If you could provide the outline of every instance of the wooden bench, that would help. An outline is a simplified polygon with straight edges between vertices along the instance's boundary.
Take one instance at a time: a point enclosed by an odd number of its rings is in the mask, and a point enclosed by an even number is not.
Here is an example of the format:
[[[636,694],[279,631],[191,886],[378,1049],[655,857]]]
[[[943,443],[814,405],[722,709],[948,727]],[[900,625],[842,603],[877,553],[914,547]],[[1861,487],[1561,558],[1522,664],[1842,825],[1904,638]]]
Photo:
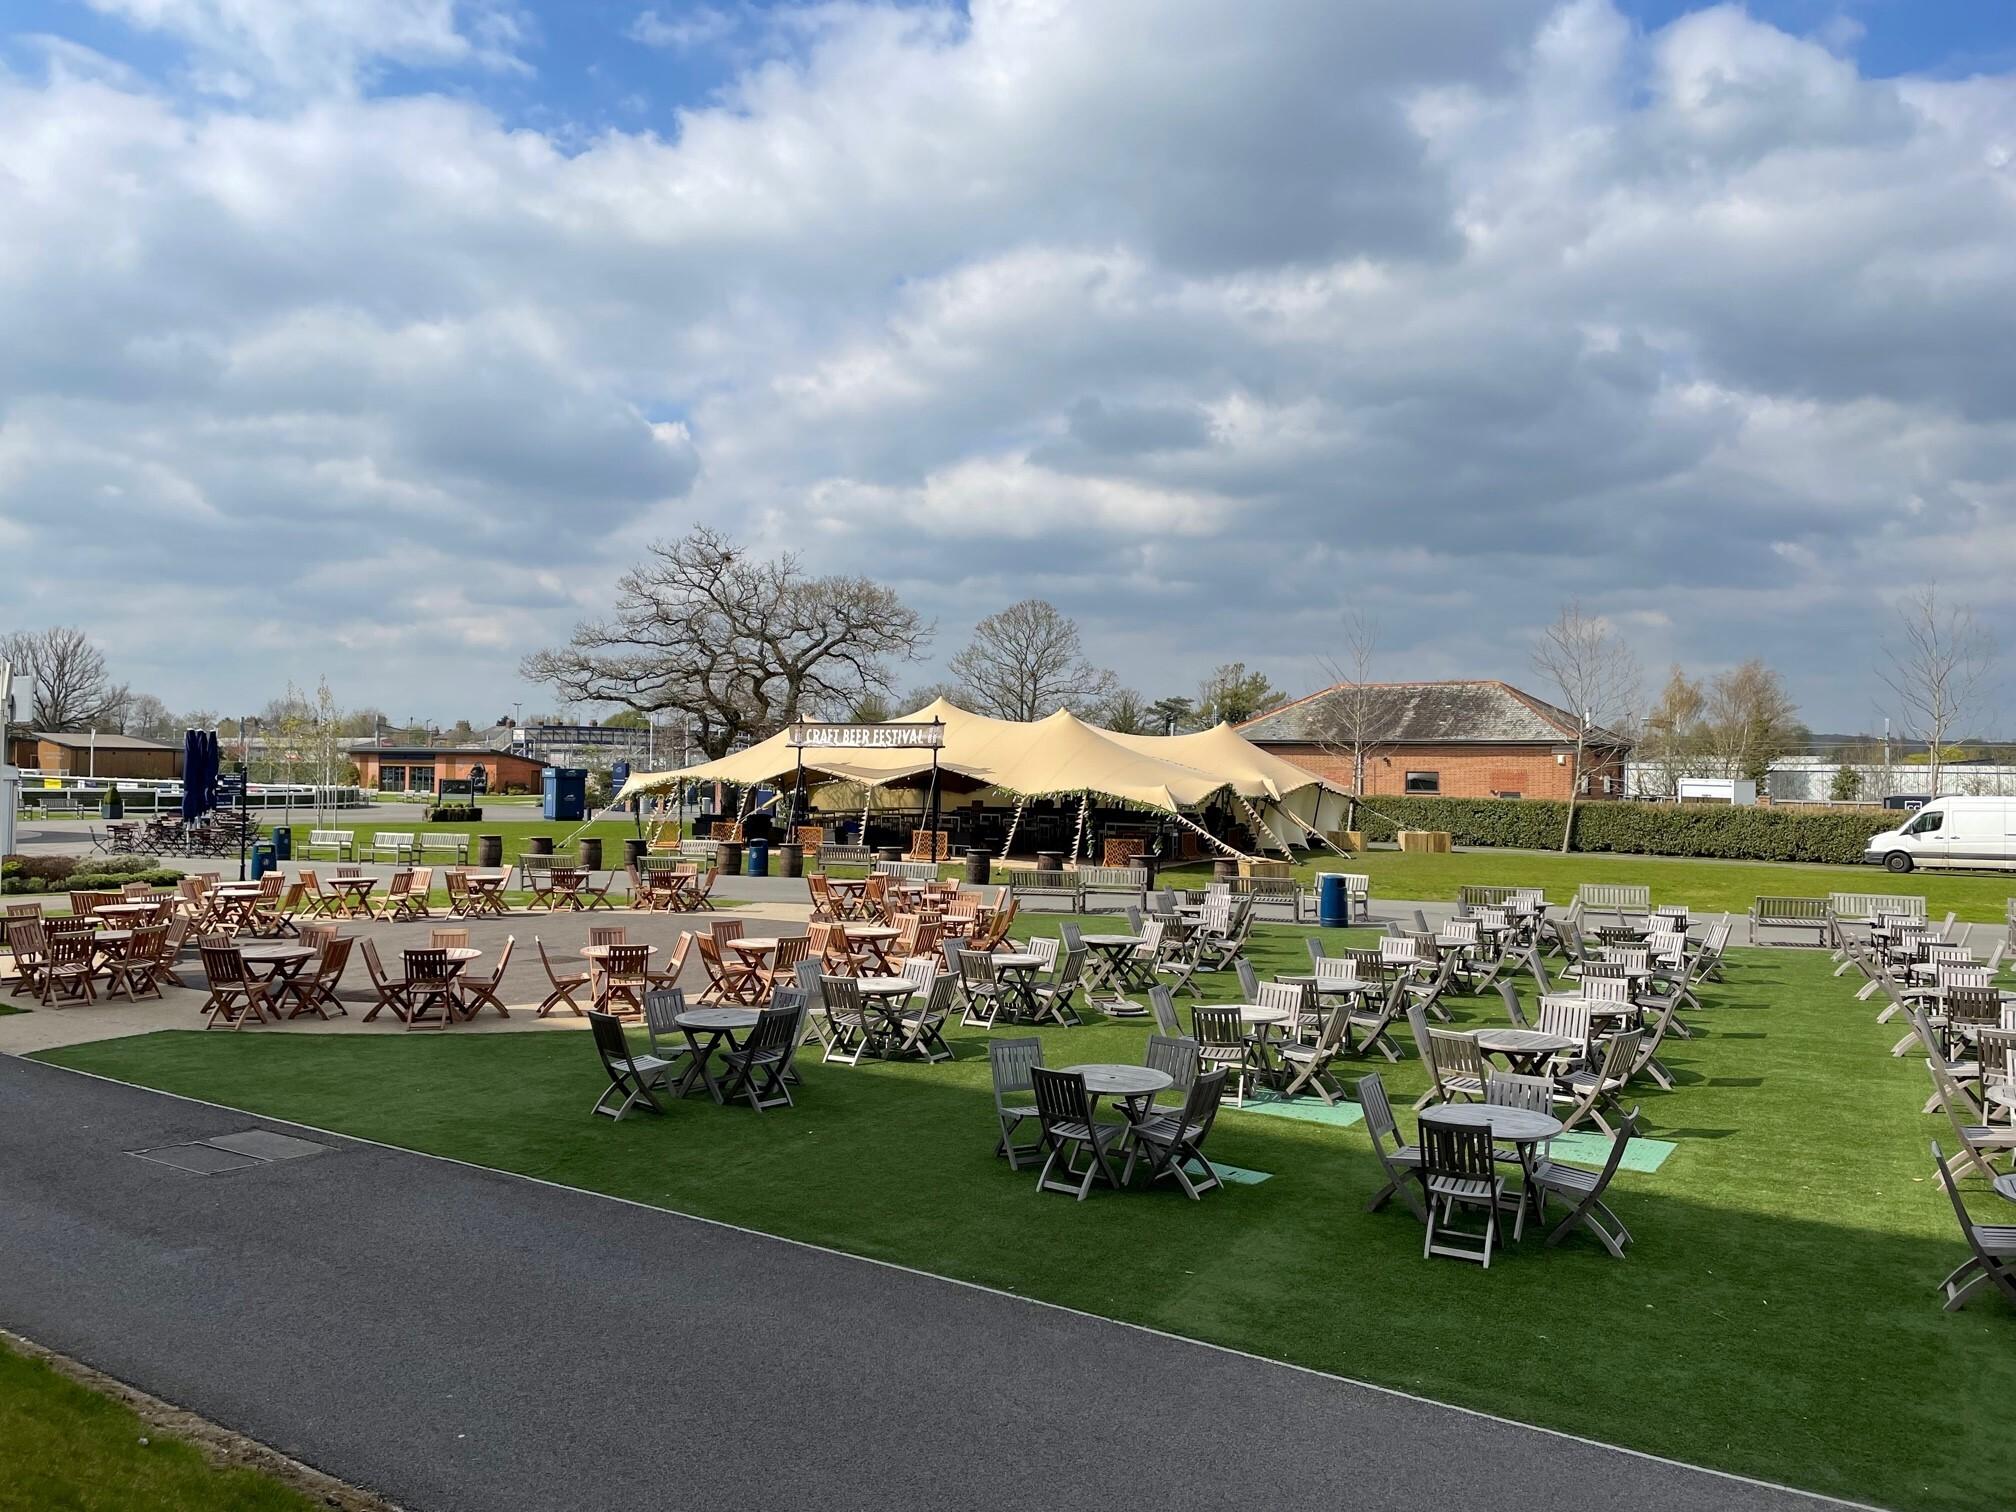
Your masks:
[[[1093,866],[1085,866],[1078,869],[1079,907],[1082,912],[1096,912],[1092,901],[1095,895],[1103,900],[1118,899],[1115,912],[1128,906],[1145,907],[1148,889],[1148,874],[1145,868]]]
[[[874,859],[872,850],[864,845],[829,843],[821,845],[818,857],[821,867],[846,866],[870,867]]]
[[[348,830],[310,830],[303,851],[304,857],[316,860],[319,852],[328,851],[334,860],[349,861],[355,859],[355,832]]]
[[[1516,887],[1499,885],[1466,884],[1459,887],[1459,903],[1472,908],[1501,908],[1522,890]]]
[[[411,832],[374,832],[369,849],[371,858],[374,862],[386,859],[383,853],[390,852],[390,860],[395,864],[413,861],[417,853],[416,836]]]
[[[1062,871],[1015,870],[1007,875],[1007,884],[1010,895],[1019,905],[1039,900],[1061,904],[1066,912],[1077,912],[1080,906],[1079,888],[1076,873]]]
[[[683,859],[711,865],[716,860],[718,843],[711,839],[689,839],[678,842],[676,854]]]
[[[467,864],[470,848],[470,839],[467,833],[451,832],[430,832],[419,835],[419,851],[422,857],[435,852],[454,857],[457,862]]]
[[[1772,928],[1811,932],[1815,937],[1811,943],[1824,947],[1833,943],[1834,924],[1828,898],[1759,896],[1754,900],[1750,915],[1752,929],[1751,944],[1763,944],[1762,930]]]
[[[1833,944],[1842,944],[1844,926],[1872,926],[1879,914],[1907,915],[1922,923],[1927,917],[1927,902],[1923,896],[1849,892],[1833,892],[1827,900],[1833,923]]]
[[[1613,884],[1584,884],[1577,889],[1576,900],[1585,919],[1597,914],[1613,914],[1621,922],[1628,922],[1634,914],[1641,918],[1650,915],[1651,903],[1649,885]]]
[[[875,873],[913,884],[936,882],[939,878],[939,868],[935,863],[924,861],[878,861],[872,864]]]
[[[1294,878],[1241,876],[1230,879],[1230,894],[1235,901],[1248,901],[1257,914],[1261,908],[1286,909],[1287,921],[1299,923],[1304,917],[1306,900],[1309,896]],[[1347,883],[1347,907],[1350,894]]]

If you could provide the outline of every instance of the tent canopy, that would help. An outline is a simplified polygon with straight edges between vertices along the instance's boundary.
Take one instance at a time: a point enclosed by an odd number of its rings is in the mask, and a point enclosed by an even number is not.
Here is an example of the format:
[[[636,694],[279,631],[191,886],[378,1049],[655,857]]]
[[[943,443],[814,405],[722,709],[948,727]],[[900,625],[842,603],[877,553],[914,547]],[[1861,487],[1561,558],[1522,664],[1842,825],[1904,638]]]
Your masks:
[[[1169,812],[1200,808],[1227,789],[1251,800],[1279,803],[1291,792],[1338,790],[1314,774],[1263,752],[1225,725],[1198,734],[1174,737],[1124,736],[1101,730],[1062,710],[1035,722],[1006,721],[970,713],[942,698],[892,723],[944,722],[945,732],[937,763],[940,770],[1026,797],[1091,791],[1129,805]],[[743,786],[777,783],[795,776],[801,753],[782,732],[741,752],[676,771],[632,775],[620,796],[628,797],[685,782],[723,782]],[[933,764],[930,750],[804,751],[807,776],[853,782],[873,787],[930,772]]]

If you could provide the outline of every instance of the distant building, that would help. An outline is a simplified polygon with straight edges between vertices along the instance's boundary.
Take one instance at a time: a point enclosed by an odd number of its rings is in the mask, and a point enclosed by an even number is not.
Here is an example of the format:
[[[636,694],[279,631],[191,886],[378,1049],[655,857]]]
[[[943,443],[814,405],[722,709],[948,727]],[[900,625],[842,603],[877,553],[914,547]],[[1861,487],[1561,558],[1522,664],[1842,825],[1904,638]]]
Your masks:
[[[178,779],[182,774],[183,748],[129,736],[83,732],[16,731],[9,739],[11,764],[19,768],[39,770],[43,775],[129,779]]]
[[[654,754],[670,762],[678,732],[659,731],[654,742],[652,730],[618,726],[555,723],[523,725],[507,731],[511,750],[556,765],[603,767],[622,760],[641,770]]]
[[[1349,789],[1354,780],[1351,739],[1346,729],[1352,698],[1365,698],[1361,737],[1369,748],[1364,781],[1365,795],[1567,799],[1574,780],[1575,716],[1498,680],[1340,684],[1269,711],[1238,727],[1244,738]],[[1623,796],[1624,763],[1631,745],[1624,737],[1599,727],[1592,729],[1584,752],[1581,791],[1585,797]]]
[[[358,767],[360,786],[370,792],[434,794],[441,782],[470,780],[478,767],[483,769],[487,792],[539,792],[545,762],[512,752],[476,747],[378,746],[367,744],[350,748],[348,758]]]

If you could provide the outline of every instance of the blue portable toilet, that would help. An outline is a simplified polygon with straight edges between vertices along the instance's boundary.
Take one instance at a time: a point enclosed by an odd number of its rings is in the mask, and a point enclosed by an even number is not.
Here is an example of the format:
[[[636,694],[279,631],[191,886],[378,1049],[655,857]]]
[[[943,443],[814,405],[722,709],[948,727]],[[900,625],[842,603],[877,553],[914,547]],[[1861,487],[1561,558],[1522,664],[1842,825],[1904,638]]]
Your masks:
[[[580,768],[562,768],[548,766],[543,773],[543,817],[550,821],[580,821],[586,817],[586,798],[587,770]]]

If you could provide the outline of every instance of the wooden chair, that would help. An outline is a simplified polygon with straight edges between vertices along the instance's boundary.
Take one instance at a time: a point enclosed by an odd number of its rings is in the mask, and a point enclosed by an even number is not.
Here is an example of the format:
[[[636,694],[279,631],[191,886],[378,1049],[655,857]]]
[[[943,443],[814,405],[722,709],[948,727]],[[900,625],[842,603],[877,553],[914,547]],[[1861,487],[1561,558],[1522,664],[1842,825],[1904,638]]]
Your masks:
[[[535,935],[535,945],[549,982],[549,992],[539,1005],[535,1017],[545,1018],[563,1003],[577,1016],[584,1016],[584,1011],[572,994],[589,986],[592,974],[586,970],[562,972],[556,969],[541,939]]]
[[[1541,1159],[1535,1166],[1532,1180],[1540,1202],[1539,1216],[1544,1220],[1548,1197],[1556,1197],[1568,1201],[1571,1211],[1547,1236],[1547,1246],[1556,1246],[1578,1227],[1588,1227],[1614,1258],[1622,1259],[1633,1236],[1603,1199],[1638,1125],[1639,1113],[1636,1108],[1620,1120],[1602,1171],[1595,1173]]]
[[[627,926],[618,925],[614,926],[589,926],[589,946],[592,948],[628,944]]]
[[[1330,1010],[1313,1046],[1290,1042],[1282,1045],[1277,1052],[1286,1075],[1281,1090],[1283,1099],[1292,1099],[1305,1089],[1314,1090],[1327,1106],[1334,1106],[1344,1095],[1344,1090],[1331,1073],[1330,1066],[1343,1053],[1349,1030],[1349,1007],[1344,1003]]]
[[[157,968],[160,952],[164,949],[167,932],[164,926],[143,926],[131,932],[124,953],[105,964],[108,1000],[122,995],[133,1002],[144,996],[163,997]]]
[[[1157,984],[1149,989],[1148,996],[1159,1035],[1172,1040],[1188,1040],[1180,1024],[1173,998],[1168,988]]]
[[[1237,1006],[1199,1005],[1192,1007],[1193,1037],[1200,1047],[1200,1064],[1225,1070],[1235,1076],[1235,1106],[1243,1106],[1243,1098],[1249,1083],[1261,1068],[1257,1060],[1254,1042],[1247,1033]]]
[[[375,996],[374,1005],[364,1016],[363,1021],[368,1023],[375,1019],[378,1013],[389,1009],[397,1020],[405,1021],[408,1017],[407,996],[407,982],[404,976],[393,978],[386,973],[380,960],[374,940],[368,938],[361,940],[361,948]]]
[[[500,1017],[509,1018],[508,1009],[501,999],[500,992],[503,980],[515,947],[515,936],[507,935],[493,971],[488,977],[473,977],[465,972],[458,978],[464,1007],[464,1017],[472,1018],[485,1006],[492,1007]]]
[[[721,1058],[726,1071],[721,1089],[723,1103],[742,1096],[757,1111],[793,1105],[787,1073],[798,1042],[803,1006],[794,1002],[794,1006],[774,1006],[760,1010],[757,1023],[740,1047],[729,1051]]]
[[[1368,1202],[1366,1212],[1376,1212],[1397,1194],[1423,1223],[1428,1215],[1423,1204],[1418,1177],[1422,1156],[1418,1145],[1404,1143],[1379,1074],[1368,1073],[1357,1082],[1357,1093],[1368,1134],[1387,1180]]]
[[[932,959],[919,957],[905,963],[905,975],[919,961],[931,973],[922,986],[922,1000],[912,999],[912,1005],[903,1014],[903,1036],[896,1048],[899,1055],[915,1055],[929,1063],[954,1059],[955,1053],[943,1036],[943,1029],[954,1005],[956,979],[948,974],[937,972]]]
[[[1223,1098],[1227,1072],[1222,1068],[1196,1077],[1180,1110],[1155,1113],[1134,1124],[1122,1182],[1130,1181],[1137,1158],[1146,1155],[1151,1182],[1172,1176],[1187,1196],[1198,1201],[1204,1192],[1222,1187],[1223,1182],[1203,1149]],[[1201,1178],[1192,1176],[1189,1168],[1193,1164],[1202,1167]]]
[[[962,1024],[968,1027],[992,1028],[1002,1005],[1001,988],[992,953],[962,949],[958,954],[959,997],[963,1004]]]
[[[1505,1199],[1505,1185],[1496,1172],[1489,1133],[1485,1128],[1424,1122],[1420,1125],[1422,1158],[1421,1175],[1429,1210],[1422,1257],[1440,1256],[1476,1261],[1488,1268],[1498,1237],[1498,1213]],[[1481,1209],[1485,1215],[1482,1232],[1456,1227],[1455,1216],[1462,1209]]]
[[[620,1002],[628,1005],[628,1016],[641,1016],[643,1009],[643,994],[650,989],[649,972],[649,948],[643,945],[617,944],[609,947],[603,960],[594,997],[595,1006],[598,1011],[613,1013],[618,1011],[613,1005]]]
[[[330,1009],[347,1018],[347,1011],[337,992],[355,941],[350,937],[333,934],[319,944],[320,953],[312,970],[288,983],[287,991],[295,1000],[299,1012],[313,1011],[323,1018],[328,1018]]]
[[[411,947],[401,953],[405,975],[405,1022],[408,1029],[447,1030],[462,1017],[460,994],[455,971],[444,947]],[[427,1015],[430,1007],[438,1011],[431,1016]]]
[[[1480,1101],[1484,1097],[1487,1066],[1472,1034],[1428,1025],[1425,1012],[1418,1005],[1409,1009],[1409,1024],[1423,1060],[1431,1075],[1431,1085],[1414,1104],[1417,1111],[1439,1102]]]
[[[819,982],[819,1002],[826,1024],[825,1044],[822,1059],[856,1065],[863,1054],[878,1048],[879,1038],[875,1021],[870,1018],[861,1001],[858,978],[821,975]]]
[[[1562,1120],[1565,1129],[1574,1129],[1585,1121],[1593,1121],[1604,1134],[1614,1136],[1614,1130],[1604,1115],[1616,1111],[1618,1094],[1625,1088],[1637,1056],[1641,1031],[1634,1029],[1604,1039],[1601,1060],[1593,1066],[1555,1073],[1555,1081],[1560,1095],[1557,1099],[1570,1103],[1570,1111]]]
[[[31,993],[39,997],[41,990],[41,974],[48,961],[47,936],[38,906],[35,915],[10,913],[8,937],[14,961],[15,975],[9,996],[18,996]]]
[[[467,928],[452,928],[434,928],[429,931],[429,943],[432,947],[444,949],[464,949],[470,946],[470,934]]]
[[[702,1002],[744,1004],[753,1002],[761,982],[754,967],[743,960],[724,960],[718,940],[711,936],[696,936],[696,948],[709,982],[700,995]]]
[[[203,1007],[207,1012],[205,1030],[216,1027],[221,1020],[236,1031],[249,1022],[267,1023],[277,1016],[266,983],[252,976],[247,970],[241,953],[235,946],[206,944],[200,948],[208,994]]]
[[[94,942],[90,931],[66,930],[55,927],[59,921],[51,920],[45,924],[46,953],[38,974],[39,988],[38,1001],[45,1007],[57,1002],[96,1001],[95,987]]]
[[[695,937],[691,931],[681,931],[671,952],[662,966],[654,964],[647,969],[652,988],[667,988],[677,986],[692,948]]]
[[[1144,1060],[1144,1065],[1170,1075],[1175,1104],[1160,1106],[1158,1111],[1177,1112],[1198,1077],[1200,1064],[1199,1047],[1191,1038],[1157,1033],[1148,1038]],[[1159,1101],[1159,1093],[1150,1102]]]
[[[384,893],[367,898],[366,905],[372,916],[382,922],[408,918],[414,877],[413,870],[396,870],[392,875]]]
[[[610,1082],[591,1110],[592,1115],[607,1116],[618,1122],[639,1106],[661,1116],[664,1110],[656,1100],[655,1092],[667,1090],[667,1078],[673,1064],[654,1055],[635,1055],[631,1049],[621,1020],[613,1015],[591,1010],[588,1015],[597,1056]]]
[[[1017,1094],[1034,1094],[1030,1070],[1043,1064],[1043,1046],[1040,1037],[990,1038],[988,1052],[999,1132],[995,1154],[1008,1160],[1012,1169],[1019,1169],[1022,1157],[1042,1155],[1044,1147],[1040,1136],[1035,1144],[1016,1144],[1014,1135],[1026,1125],[1037,1122],[1039,1114],[1034,1103],[1017,1100]]]
[[[1062,1192],[1082,1201],[1098,1180],[1118,1191],[1122,1181],[1112,1166],[1111,1147],[1121,1142],[1127,1131],[1123,1126],[1095,1121],[1082,1074],[1053,1071],[1035,1064],[1029,1071],[1046,1160],[1039,1173],[1038,1190]],[[1081,1152],[1087,1157],[1082,1168],[1076,1162]]]
[[[1984,1225],[1973,1219],[1965,1208],[1937,1141],[1929,1144],[1939,1180],[1947,1189],[1959,1227],[1972,1252],[1971,1257],[1939,1283],[1946,1311],[1957,1311],[1982,1285],[1992,1285],[2012,1303],[2016,1303],[2016,1226]]]
[[[758,975],[767,993],[791,984],[795,980],[797,963],[807,958],[810,939],[806,936],[782,936],[768,966],[759,970]]]

